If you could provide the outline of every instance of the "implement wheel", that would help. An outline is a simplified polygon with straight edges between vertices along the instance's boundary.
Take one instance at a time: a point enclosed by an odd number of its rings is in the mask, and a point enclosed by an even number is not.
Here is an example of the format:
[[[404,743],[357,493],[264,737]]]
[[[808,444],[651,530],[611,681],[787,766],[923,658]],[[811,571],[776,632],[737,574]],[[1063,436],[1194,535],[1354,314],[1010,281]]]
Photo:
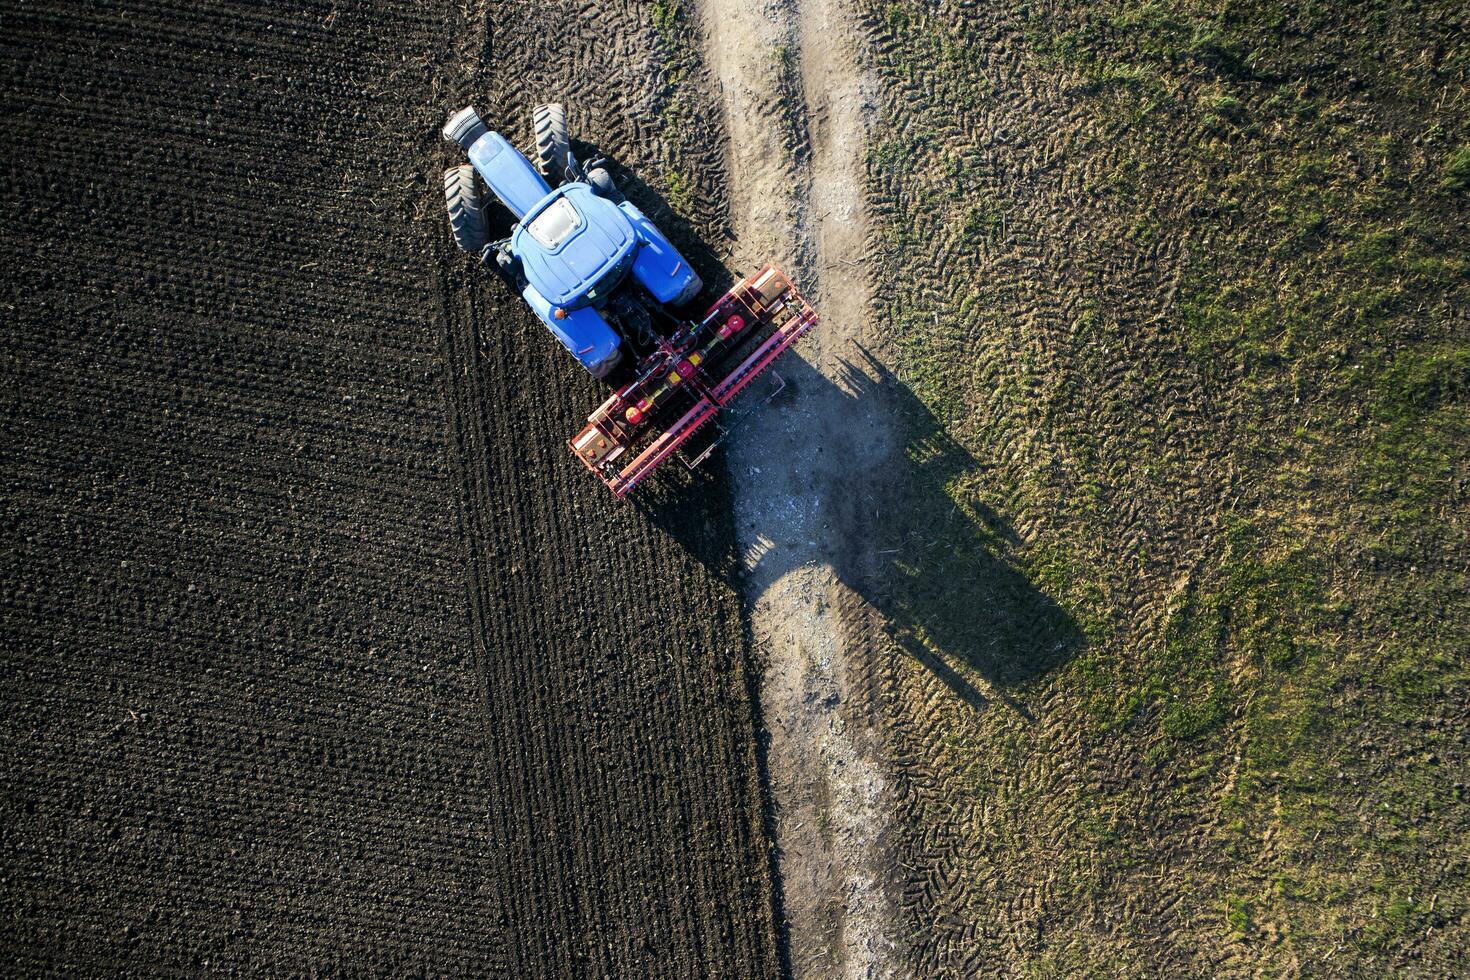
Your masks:
[[[533,123],[535,138],[534,161],[537,169],[551,187],[555,188],[564,182],[570,159],[570,143],[564,107],[560,104],[542,104],[533,110]]]

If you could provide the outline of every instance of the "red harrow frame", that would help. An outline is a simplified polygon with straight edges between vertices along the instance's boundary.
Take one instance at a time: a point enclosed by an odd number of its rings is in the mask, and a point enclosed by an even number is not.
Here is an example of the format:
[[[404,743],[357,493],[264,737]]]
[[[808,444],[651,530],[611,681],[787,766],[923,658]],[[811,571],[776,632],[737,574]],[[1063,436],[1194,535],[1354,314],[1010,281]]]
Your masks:
[[[624,496],[694,435],[819,319],[783,271],[770,264],[723,295],[699,323],[688,323],[669,338],[661,338],[658,349],[643,359],[634,380],[617,391],[590,416],[586,426],[569,442],[572,452],[619,497]],[[760,335],[766,337],[730,372],[717,380],[706,370],[721,363]],[[675,421],[661,430],[657,424],[679,412]]]

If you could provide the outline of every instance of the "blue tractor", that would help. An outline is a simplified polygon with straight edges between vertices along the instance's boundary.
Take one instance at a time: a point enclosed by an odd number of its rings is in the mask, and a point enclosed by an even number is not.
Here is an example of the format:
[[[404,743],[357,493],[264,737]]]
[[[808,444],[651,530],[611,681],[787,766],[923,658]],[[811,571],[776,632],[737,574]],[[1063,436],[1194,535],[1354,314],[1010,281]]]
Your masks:
[[[585,168],[571,152],[563,108],[552,103],[535,109],[536,165],[499,134],[488,129],[472,107],[453,115],[443,134],[465,152],[472,164],[451,168],[445,175],[446,204],[458,246],[493,264],[558,339],[595,378],[606,378],[621,360],[625,336],[634,342],[652,343],[651,307],[680,307],[692,301],[702,288],[701,278],[653,223],[621,194],[600,160]],[[509,238],[490,242],[475,173],[512,214],[516,223]]]
[[[768,265],[718,298],[699,321],[684,318],[676,311],[693,301],[703,288],[699,275],[654,224],[620,193],[602,160],[584,165],[572,154],[563,107],[550,103],[534,110],[535,164],[467,108],[452,116],[443,135],[467,154],[470,164],[449,168],[443,181],[451,231],[458,246],[499,271],[548,328],[595,378],[610,379],[616,369],[619,386],[569,442],[572,452],[621,498],[669,456],[687,451],[686,442],[707,423],[720,427],[717,416],[748,384],[818,321],[816,314],[781,270]],[[508,238],[491,240],[479,180],[507,207],[515,221]],[[692,466],[709,454],[707,449],[687,464]]]

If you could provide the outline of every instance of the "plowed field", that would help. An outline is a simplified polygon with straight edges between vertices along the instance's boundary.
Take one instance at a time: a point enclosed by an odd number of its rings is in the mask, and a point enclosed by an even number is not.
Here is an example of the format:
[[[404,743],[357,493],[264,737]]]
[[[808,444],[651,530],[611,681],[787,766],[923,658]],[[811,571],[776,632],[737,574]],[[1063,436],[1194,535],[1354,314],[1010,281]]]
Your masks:
[[[451,251],[437,194],[449,151],[436,134],[449,111],[473,101],[491,126],[525,142],[532,103],[556,97],[570,105],[574,130],[638,175],[629,194],[687,246],[716,232],[722,212],[719,137],[670,124],[701,112],[681,19],[632,3],[603,3],[572,19],[552,8],[318,2],[279,12],[232,4],[23,5],[0,14],[6,124],[0,250],[5,286],[3,673],[4,947],[19,970],[425,970],[500,975],[774,975],[780,965],[743,630],[734,593],[691,556],[730,552],[728,504],[718,481],[641,509],[617,506],[565,453],[564,439],[598,398],[596,388],[499,284]]]

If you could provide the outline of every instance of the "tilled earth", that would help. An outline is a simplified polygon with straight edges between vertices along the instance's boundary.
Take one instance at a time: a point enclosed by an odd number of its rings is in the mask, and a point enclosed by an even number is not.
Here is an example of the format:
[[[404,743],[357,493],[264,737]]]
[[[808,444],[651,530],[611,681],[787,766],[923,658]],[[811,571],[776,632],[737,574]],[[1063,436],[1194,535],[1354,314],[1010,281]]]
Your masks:
[[[490,125],[524,143],[531,104],[555,96],[570,105],[575,133],[686,204],[683,223],[641,182],[629,193],[685,245],[717,228],[723,207],[719,140],[667,125],[670,98],[690,99],[682,25],[636,3],[602,3],[572,21],[553,8],[317,2],[279,13],[233,4],[20,5],[0,15],[7,133],[0,197],[5,224],[4,577],[4,946],[16,969],[287,971],[415,968],[500,975],[774,975],[781,964],[743,632],[735,596],[696,556],[730,554],[729,504],[717,480],[620,507],[567,454],[564,443],[599,391],[497,282],[452,250],[444,230],[437,175],[451,158],[436,131],[451,110],[474,101]]]

